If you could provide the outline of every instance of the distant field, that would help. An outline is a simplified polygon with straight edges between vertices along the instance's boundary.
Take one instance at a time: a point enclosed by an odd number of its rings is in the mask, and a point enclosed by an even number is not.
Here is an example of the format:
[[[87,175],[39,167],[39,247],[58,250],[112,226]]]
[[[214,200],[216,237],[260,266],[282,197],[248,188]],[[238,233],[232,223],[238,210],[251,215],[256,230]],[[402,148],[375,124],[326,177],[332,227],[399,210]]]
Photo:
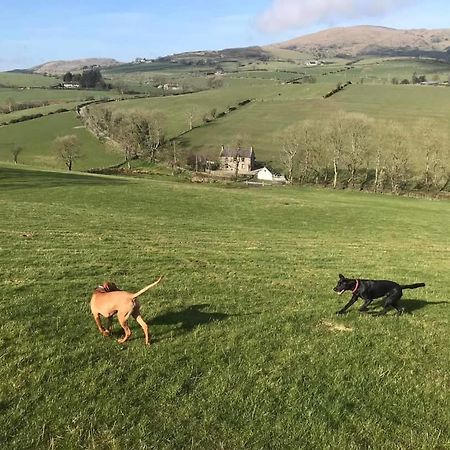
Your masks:
[[[89,98],[101,98],[118,96],[117,92],[86,90],[81,90],[75,89],[71,90],[67,89],[29,89],[7,88],[0,88],[0,104],[4,103],[7,99],[12,99],[17,103],[32,101],[38,101],[47,100],[51,102],[60,103],[67,101],[83,101]]]
[[[0,72],[0,85],[6,86],[19,87],[47,87],[55,85],[61,81],[55,77],[51,77],[35,74],[28,74],[13,72]]]
[[[232,80],[225,80],[225,84],[223,88],[210,90],[191,94],[172,96],[141,99],[115,103],[107,106],[113,110],[119,110],[124,111],[132,109],[138,109],[154,111],[160,111],[165,114],[167,121],[167,134],[171,137],[189,129],[189,116],[192,111],[195,125],[202,123],[202,118],[204,114],[209,113],[214,107],[218,112],[227,111],[229,107],[235,106],[240,102],[247,99],[260,98],[268,94],[272,97],[273,82],[261,80]]]
[[[446,449],[450,444],[450,362],[449,339],[450,203],[341,191],[283,188],[239,188],[25,170],[0,164],[0,262],[2,299],[0,303],[1,395],[0,440],[7,449],[80,449],[93,448],[216,449]],[[141,297],[142,312],[152,331],[153,345],[145,349],[142,332],[135,322],[130,322],[134,335],[125,346],[103,337],[97,331],[88,306],[91,289],[108,278],[126,289],[137,291],[160,275],[166,275],[161,285]],[[427,288],[404,292],[405,315],[362,315],[353,307],[345,317],[334,315],[350,295],[337,296],[332,290],[340,272],[349,276],[393,279],[402,283],[426,282]],[[122,335],[116,322],[113,337]]]
[[[423,118],[431,118],[439,122],[444,131],[450,132],[450,118],[448,114],[448,106],[450,102],[450,88],[426,86],[362,85],[354,84],[328,99],[324,100],[322,95],[335,86],[317,83],[300,85],[278,85],[266,86],[266,90],[250,105],[214,122],[193,130],[182,137],[182,142],[185,147],[199,153],[217,157],[221,144],[231,145],[239,134],[243,137],[246,145],[253,145],[258,159],[278,162],[279,150],[277,136],[288,126],[310,118],[317,121],[334,118],[338,111],[358,112],[377,119],[391,120],[413,126]],[[182,120],[182,116],[167,114],[170,121]],[[157,108],[164,112],[164,106],[161,102]],[[189,103],[184,103],[184,108],[189,109]],[[185,101],[193,101],[189,96]]]
[[[450,117],[448,113],[448,106],[450,102],[450,87],[410,85],[401,85],[397,86],[391,85],[382,86],[372,85],[368,86],[362,85],[354,85],[328,100],[336,107],[348,111],[365,113],[371,117],[393,120],[410,123],[425,118],[431,118],[440,122],[444,128],[450,131]]]
[[[134,109],[160,112],[165,115],[166,137],[170,139],[188,131],[191,115],[195,128],[181,137],[178,142],[185,152],[199,153],[215,158],[222,144],[233,145],[239,137],[247,147],[253,144],[258,160],[270,162],[277,168],[279,160],[279,134],[288,126],[307,119],[324,120],[334,117],[340,111],[363,113],[372,118],[394,121],[413,126],[422,119],[432,119],[450,135],[450,119],[448,115],[450,88],[412,85],[392,85],[391,78],[410,79],[413,74],[424,75],[429,79],[447,80],[450,75],[450,64],[426,59],[402,58],[366,59],[352,62],[336,59],[325,65],[307,66],[307,55],[283,61],[281,52],[278,60],[258,61],[245,58],[221,62],[223,87],[189,94],[160,96],[161,90],[154,86],[164,80],[195,89],[206,89],[208,82],[207,73],[215,73],[217,65],[185,64],[180,62],[160,61],[147,64],[130,64],[113,67],[104,71],[105,77],[125,84],[130,88],[157,96],[150,98],[115,102],[107,106],[113,110],[125,112]],[[35,112],[45,113],[63,107],[73,107],[75,102],[91,97],[99,98],[116,95],[112,92],[76,91],[63,91],[44,89],[24,89],[0,88],[0,105],[10,97],[16,101],[49,100],[53,106],[17,112],[0,116],[0,122]],[[349,81],[353,83],[344,90],[324,101],[323,96],[338,85]],[[207,124],[203,120],[206,115],[210,116],[213,109],[217,114],[227,112],[225,116]],[[252,99],[251,103],[228,114],[229,110],[245,99]],[[313,83],[293,84],[287,83],[306,75]],[[23,132],[33,133],[36,128],[25,126]],[[10,132],[0,130],[0,137]],[[108,165],[111,159],[107,158],[103,165]],[[36,140],[32,134],[26,139]]]
[[[89,132],[84,128],[73,112],[68,112],[6,126],[0,128],[0,162],[12,161],[11,149],[15,145],[19,145],[24,148],[19,157],[19,163],[33,166],[64,169],[64,163],[55,158],[55,151],[53,147],[53,141],[56,137],[73,134],[79,137],[81,145],[81,152],[82,156],[74,165],[75,170],[81,170],[96,167],[109,165],[117,163],[123,159],[121,155],[111,151],[101,143]]]

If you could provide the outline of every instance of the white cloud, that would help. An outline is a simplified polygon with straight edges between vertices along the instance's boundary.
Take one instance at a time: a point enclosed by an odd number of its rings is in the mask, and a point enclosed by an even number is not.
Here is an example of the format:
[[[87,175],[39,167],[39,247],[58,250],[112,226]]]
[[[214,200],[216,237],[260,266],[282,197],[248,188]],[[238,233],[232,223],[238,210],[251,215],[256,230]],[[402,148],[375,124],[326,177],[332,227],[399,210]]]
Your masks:
[[[277,32],[293,28],[306,27],[318,24],[333,24],[339,21],[363,19],[367,18],[382,17],[389,13],[398,9],[404,5],[413,3],[413,0],[303,0],[273,0],[271,7],[264,12],[258,19],[258,24],[261,30],[268,32]]]

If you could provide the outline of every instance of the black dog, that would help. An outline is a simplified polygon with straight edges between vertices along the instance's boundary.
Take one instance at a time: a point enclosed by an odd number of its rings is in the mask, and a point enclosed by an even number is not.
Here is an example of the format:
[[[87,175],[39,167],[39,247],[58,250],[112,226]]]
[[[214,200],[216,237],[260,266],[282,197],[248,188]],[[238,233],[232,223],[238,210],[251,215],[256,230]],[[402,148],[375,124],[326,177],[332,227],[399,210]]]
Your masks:
[[[407,285],[400,285],[395,282],[387,280],[378,280],[350,279],[345,277],[339,273],[339,279],[334,291],[338,292],[339,295],[348,290],[353,294],[350,300],[341,310],[337,311],[337,314],[344,314],[348,308],[360,298],[364,299],[364,303],[358,310],[364,312],[368,310],[368,306],[375,298],[385,297],[384,307],[380,315],[386,314],[390,306],[395,308],[400,315],[403,312],[398,303],[402,295],[402,289],[413,289],[425,286],[425,283],[418,283]]]

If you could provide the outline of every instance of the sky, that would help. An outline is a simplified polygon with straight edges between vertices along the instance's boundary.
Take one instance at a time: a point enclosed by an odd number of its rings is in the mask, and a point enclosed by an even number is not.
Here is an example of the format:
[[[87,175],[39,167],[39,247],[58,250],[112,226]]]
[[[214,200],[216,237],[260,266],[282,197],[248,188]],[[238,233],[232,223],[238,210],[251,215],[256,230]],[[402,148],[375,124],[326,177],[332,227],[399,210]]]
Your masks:
[[[271,44],[337,26],[376,25],[402,29],[421,28],[450,28],[450,5],[447,0],[301,0],[157,0],[110,0],[106,1],[80,0],[73,2],[49,0],[0,0],[0,71],[28,68],[48,61],[98,57],[114,58],[119,61],[128,62],[138,57],[153,58],[186,51],[203,50],[218,50],[226,48]]]

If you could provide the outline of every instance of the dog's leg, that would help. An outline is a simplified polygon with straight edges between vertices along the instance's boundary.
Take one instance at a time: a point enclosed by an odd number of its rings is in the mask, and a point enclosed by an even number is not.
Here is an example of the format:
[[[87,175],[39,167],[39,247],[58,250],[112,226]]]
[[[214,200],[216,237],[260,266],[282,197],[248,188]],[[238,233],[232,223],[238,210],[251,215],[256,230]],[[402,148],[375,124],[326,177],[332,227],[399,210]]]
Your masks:
[[[112,332],[112,324],[113,316],[109,316],[107,319],[107,330],[110,335]]]
[[[150,345],[150,339],[148,330],[148,326],[144,320],[143,320],[142,316],[138,314],[137,316],[132,315],[134,316],[136,320],[143,330],[145,337],[145,341],[146,345]]]
[[[124,316],[118,315],[118,319],[120,324],[123,329],[125,334],[123,338],[117,340],[118,343],[121,344],[127,341],[131,335],[132,333],[128,325],[127,320],[127,316]]]
[[[344,314],[349,307],[354,304],[359,297],[360,296],[353,294],[349,302],[340,310],[335,313],[337,314]]]
[[[368,306],[371,304],[372,300],[373,299],[367,299],[363,302],[365,303],[358,309],[360,312],[367,312],[368,310]]]
[[[399,307],[398,302],[402,295],[402,290],[400,289],[395,289],[391,291],[390,291],[386,297],[385,296],[385,301],[383,309],[379,314],[380,315],[385,315],[388,311],[391,306],[397,310],[397,315],[399,315],[403,312],[401,307]]]
[[[107,330],[102,326],[99,313],[94,313],[93,315],[97,326],[100,332],[103,336],[109,336],[109,331]]]

